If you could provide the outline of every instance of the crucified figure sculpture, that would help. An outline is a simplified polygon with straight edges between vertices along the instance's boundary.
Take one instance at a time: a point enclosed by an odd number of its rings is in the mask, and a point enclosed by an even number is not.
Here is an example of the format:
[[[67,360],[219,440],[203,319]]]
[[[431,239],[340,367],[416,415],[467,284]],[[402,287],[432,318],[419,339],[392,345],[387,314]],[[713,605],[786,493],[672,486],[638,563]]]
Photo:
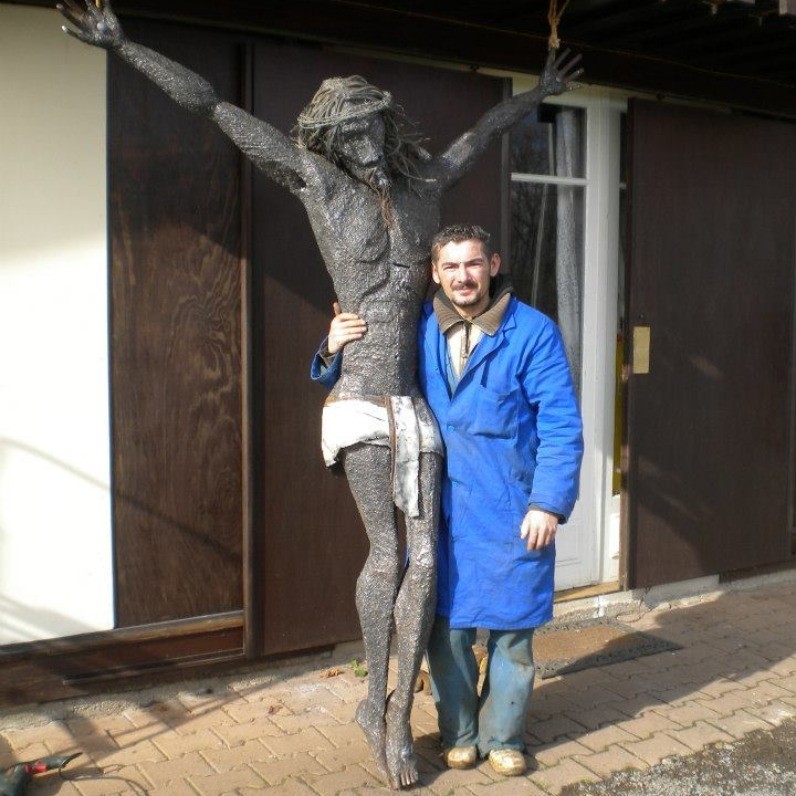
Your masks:
[[[324,408],[323,450],[328,462],[340,459],[369,537],[370,553],[357,582],[356,598],[369,672],[367,696],[355,713],[379,768],[393,789],[410,786],[418,780],[409,719],[415,683],[434,613],[437,524],[442,448],[434,420],[416,384],[416,326],[429,279],[429,243],[439,226],[440,200],[494,140],[523,118],[548,95],[563,93],[580,74],[577,61],[551,52],[537,88],[497,105],[439,155],[431,158],[403,128],[401,113],[388,94],[358,76],[326,80],[298,119],[296,141],[243,110],[219,99],[209,82],[158,53],[127,39],[107,0],[66,0],[57,7],[73,27],[63,29],[85,43],[108,49],[151,80],[180,106],[212,120],[259,169],[302,201],[342,309],[365,319],[368,334],[347,346],[341,376]],[[395,505],[406,513],[408,566],[399,555]],[[396,689],[387,697],[387,672],[394,622],[398,668]]]

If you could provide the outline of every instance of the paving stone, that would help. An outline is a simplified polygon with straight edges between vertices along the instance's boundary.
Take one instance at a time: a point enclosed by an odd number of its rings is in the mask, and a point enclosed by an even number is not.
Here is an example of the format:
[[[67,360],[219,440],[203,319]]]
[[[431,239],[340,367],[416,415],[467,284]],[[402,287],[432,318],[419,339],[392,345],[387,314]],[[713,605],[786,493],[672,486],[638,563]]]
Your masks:
[[[665,703],[652,694],[642,694],[632,698],[618,699],[612,703],[608,703],[607,707],[612,707],[631,718],[636,718],[648,712],[652,709],[658,707],[665,707]]]
[[[440,771],[435,771],[431,777],[421,777],[421,784],[426,786],[432,793],[439,794],[458,793],[465,788],[472,790],[472,785],[486,785],[494,781],[487,774],[485,770],[487,766],[481,765],[480,766],[465,770],[456,770],[444,768]]]
[[[302,713],[281,715],[277,714],[271,717],[271,721],[284,732],[290,734],[298,732],[307,727],[335,726],[340,724],[339,720],[323,708],[302,710]]]
[[[316,752],[324,750],[330,750],[334,747],[316,728],[308,728],[292,735],[276,736],[263,738],[262,742],[277,756],[293,754],[299,752]]]
[[[234,726],[235,720],[220,708],[210,709],[198,711],[192,711],[184,717],[183,721],[179,725],[175,726],[175,730],[181,734],[192,734],[201,730],[207,729],[214,730],[219,727],[224,726]]]
[[[580,724],[568,717],[559,715],[543,721],[533,722],[529,728],[532,735],[543,743],[547,743],[570,736],[579,736],[585,733],[586,729]]]
[[[592,751],[578,741],[572,740],[564,740],[543,745],[529,745],[527,751],[541,766],[548,767],[556,765],[560,760],[577,755],[587,756]]]
[[[82,717],[69,719],[64,723],[68,731],[74,738],[82,738],[96,736],[113,736],[133,729],[131,722],[124,716],[118,716],[112,715],[93,718]]]
[[[766,680],[758,683],[749,690],[750,694],[753,700],[757,703],[767,702],[789,696],[794,692],[784,687],[781,682],[773,680]],[[796,676],[793,677],[794,688],[796,688]]]
[[[253,703],[241,701],[224,707],[222,711],[236,723],[244,723],[255,721],[271,720],[275,715],[290,715],[290,711],[283,705],[277,702],[259,702]]]
[[[534,694],[529,710],[529,721],[532,723],[536,721],[550,718],[564,713],[567,711],[579,710],[581,706],[575,704],[564,697],[558,694],[542,697],[538,697]]]
[[[672,730],[676,730],[680,727],[662,712],[658,712],[653,709],[645,710],[641,715],[631,718],[626,718],[620,724],[621,728],[631,734],[641,739],[647,738],[657,732]]]
[[[686,703],[679,707],[675,707],[664,709],[656,709],[655,712],[674,722],[682,727],[688,727],[694,725],[697,721],[704,720],[708,720],[716,718],[720,713],[710,708],[703,702],[694,700]],[[716,699],[711,701],[715,703]]]
[[[533,772],[530,776],[531,781],[545,791],[552,794],[558,794],[564,787],[581,782],[595,781],[597,778],[594,773],[580,763],[572,759],[565,759],[552,767]]]
[[[634,675],[624,680],[617,680],[612,682],[606,683],[605,688],[618,696],[630,699],[640,696],[654,693],[657,682],[653,673]]]
[[[796,673],[796,656],[792,652],[789,657],[785,657],[772,663],[769,667],[769,671],[773,674],[779,676],[785,676]]]
[[[627,716],[618,710],[612,705],[603,704],[591,709],[578,709],[564,714],[591,731],[596,730],[604,726],[618,724],[627,720]]]
[[[75,783],[63,780],[57,776],[36,777],[35,783],[29,793],[39,796],[82,796]]]
[[[92,753],[90,757],[101,766],[138,764],[145,761],[154,762],[165,760],[167,756],[150,741],[144,741],[120,748],[115,745],[112,749]]]
[[[50,750],[42,743],[34,743],[20,748],[6,747],[0,753],[0,768],[6,768],[21,762],[28,762],[51,754]]]
[[[184,755],[178,759],[152,763],[146,762],[140,764],[140,768],[155,786],[163,786],[172,781],[191,776],[208,776],[214,773],[213,769],[198,752]]]
[[[246,787],[238,788],[238,793],[242,796],[317,796],[317,792],[299,780],[294,780],[277,786],[261,788],[250,788]]]
[[[527,777],[515,777],[511,778],[506,778],[492,784],[487,785],[483,785],[476,783],[472,784],[468,787],[468,791],[476,796],[544,796],[545,792],[537,785]],[[458,788],[456,794],[458,795]]]
[[[266,760],[252,761],[251,766],[269,785],[278,785],[287,779],[306,774],[319,776],[329,772],[320,761],[305,751],[291,755],[279,756],[272,756]]]
[[[186,780],[177,780],[170,783],[167,787],[146,790],[146,796],[198,796],[198,791]]]
[[[211,749],[220,748],[224,745],[219,736],[208,730],[202,730],[192,734],[182,735],[175,732],[162,734],[152,741],[167,757],[173,759],[190,752]]]
[[[728,716],[738,711],[757,704],[762,707],[769,701],[767,699],[758,704],[752,697],[751,690],[747,689],[734,691],[712,699],[699,699],[695,701],[705,706],[716,714],[722,716]]]
[[[685,706],[693,702],[695,693],[700,693],[694,691],[693,687],[687,687],[682,685],[663,691],[658,691],[655,695],[663,704],[673,708]]]
[[[220,773],[237,769],[255,762],[264,762],[269,760],[272,756],[271,752],[258,740],[252,740],[238,746],[207,749],[203,750],[203,757],[208,761],[215,771]]]
[[[642,770],[649,768],[648,764],[618,745],[613,745],[600,752],[596,752],[587,756],[574,755],[573,759],[600,777],[607,777],[614,773],[630,768]]]
[[[690,754],[690,748],[666,733],[660,732],[647,739],[623,744],[624,748],[633,755],[643,760],[651,766],[659,763],[666,758],[677,755],[681,756]]]
[[[326,796],[337,793],[341,790],[356,788],[367,785],[375,786],[381,783],[375,779],[362,766],[352,765],[338,772],[326,773],[321,775],[305,774],[301,777],[312,789],[322,796]]]
[[[717,727],[730,735],[735,739],[739,739],[754,730],[763,729],[770,729],[771,725],[767,721],[744,710],[739,710],[729,716],[721,716],[715,719],[710,720],[710,724]]]
[[[678,731],[674,736],[679,742],[683,743],[694,751],[699,751],[713,743],[733,741],[733,737],[712,724],[709,724],[703,721],[698,721],[691,727]]]
[[[220,738],[224,745],[231,747],[237,746],[251,740],[256,740],[268,737],[278,736],[282,734],[280,730],[269,721],[264,720],[259,722],[251,721],[239,724],[224,725],[216,727],[211,731]]]
[[[190,782],[202,796],[223,796],[223,794],[233,794],[237,796],[239,788],[255,788],[262,787],[263,781],[252,768],[241,768],[235,770],[208,776],[192,776]]]
[[[57,722],[51,722],[47,724],[21,729],[11,729],[3,732],[3,737],[5,741],[11,748],[20,749],[36,744],[44,744],[53,749],[70,744],[74,739],[67,726]]]
[[[610,703],[616,699],[616,692],[608,689],[612,686],[610,681],[604,688],[601,684],[590,686],[584,689],[574,689],[567,695],[567,700],[578,708],[589,709],[604,703]]]
[[[760,706],[752,705],[747,707],[748,712],[763,719],[773,726],[777,726],[787,719],[796,716],[796,708],[786,703],[778,700],[764,706]]]
[[[326,725],[318,728],[320,733],[336,747],[343,747],[353,743],[357,744],[365,742],[364,735],[360,727],[353,720],[346,724]],[[412,723],[413,730],[418,731],[414,723]]]
[[[102,796],[121,793],[126,794],[140,792],[148,786],[147,781],[139,769],[133,766],[105,768],[95,773],[86,772],[86,774],[75,777],[72,781],[83,796]]]
[[[354,743],[341,747],[337,747],[328,751],[321,751],[314,753],[315,759],[329,772],[342,771],[346,766],[364,764],[370,760],[371,754],[368,746],[364,740],[360,743]]]
[[[623,742],[632,742],[638,739],[634,736],[620,727],[614,725],[583,734],[578,738],[578,742],[593,751],[598,752],[605,749],[613,744],[617,744]]]

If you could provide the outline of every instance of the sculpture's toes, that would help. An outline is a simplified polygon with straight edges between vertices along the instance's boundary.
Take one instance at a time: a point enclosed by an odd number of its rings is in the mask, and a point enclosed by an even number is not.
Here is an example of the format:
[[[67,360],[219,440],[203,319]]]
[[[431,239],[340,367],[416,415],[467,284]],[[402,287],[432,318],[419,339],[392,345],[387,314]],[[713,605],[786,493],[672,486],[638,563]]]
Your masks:
[[[420,780],[413,748],[413,741],[410,727],[408,721],[402,717],[399,711],[395,710],[394,705],[389,703],[387,713],[386,752],[387,766],[390,786],[395,789],[410,787]]]
[[[386,743],[386,732],[384,716],[382,712],[372,710],[367,701],[363,700],[358,706],[355,716],[355,720],[363,732],[378,770],[382,777],[389,779],[385,747]]]
[[[391,760],[388,753],[389,782],[390,787],[396,790],[410,787],[416,784],[419,780],[419,774],[414,756],[408,749],[406,754],[395,760]]]

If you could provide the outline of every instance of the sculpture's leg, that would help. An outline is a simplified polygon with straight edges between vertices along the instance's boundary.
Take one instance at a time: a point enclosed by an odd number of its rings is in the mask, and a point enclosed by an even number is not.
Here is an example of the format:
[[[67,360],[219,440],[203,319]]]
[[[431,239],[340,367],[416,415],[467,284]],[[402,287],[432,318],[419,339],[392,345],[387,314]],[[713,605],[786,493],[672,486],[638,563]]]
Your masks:
[[[420,464],[420,517],[406,519],[409,562],[396,600],[395,615],[397,642],[398,676],[396,688],[390,698],[387,713],[387,764],[391,788],[409,787],[419,780],[413,746],[410,719],[416,681],[434,617],[436,597],[436,566],[439,499],[442,458],[436,454],[423,453]]]
[[[343,465],[370,543],[369,555],[357,582],[356,601],[363,637],[368,668],[368,696],[357,708],[356,719],[366,737],[377,765],[387,778],[385,725],[387,678],[394,605],[399,583],[400,569],[398,555],[398,539],[392,491],[391,466],[391,451],[386,447],[360,444],[347,449],[343,452]]]

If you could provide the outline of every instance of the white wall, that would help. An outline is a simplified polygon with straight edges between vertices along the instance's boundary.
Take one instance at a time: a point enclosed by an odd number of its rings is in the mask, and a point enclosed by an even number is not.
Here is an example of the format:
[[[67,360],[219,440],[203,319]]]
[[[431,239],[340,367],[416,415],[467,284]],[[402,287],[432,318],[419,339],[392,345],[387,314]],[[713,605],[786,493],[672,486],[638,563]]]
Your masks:
[[[0,644],[61,636],[113,627],[108,379],[108,323],[106,211],[106,55],[62,34],[60,17],[55,11],[0,4]]]

